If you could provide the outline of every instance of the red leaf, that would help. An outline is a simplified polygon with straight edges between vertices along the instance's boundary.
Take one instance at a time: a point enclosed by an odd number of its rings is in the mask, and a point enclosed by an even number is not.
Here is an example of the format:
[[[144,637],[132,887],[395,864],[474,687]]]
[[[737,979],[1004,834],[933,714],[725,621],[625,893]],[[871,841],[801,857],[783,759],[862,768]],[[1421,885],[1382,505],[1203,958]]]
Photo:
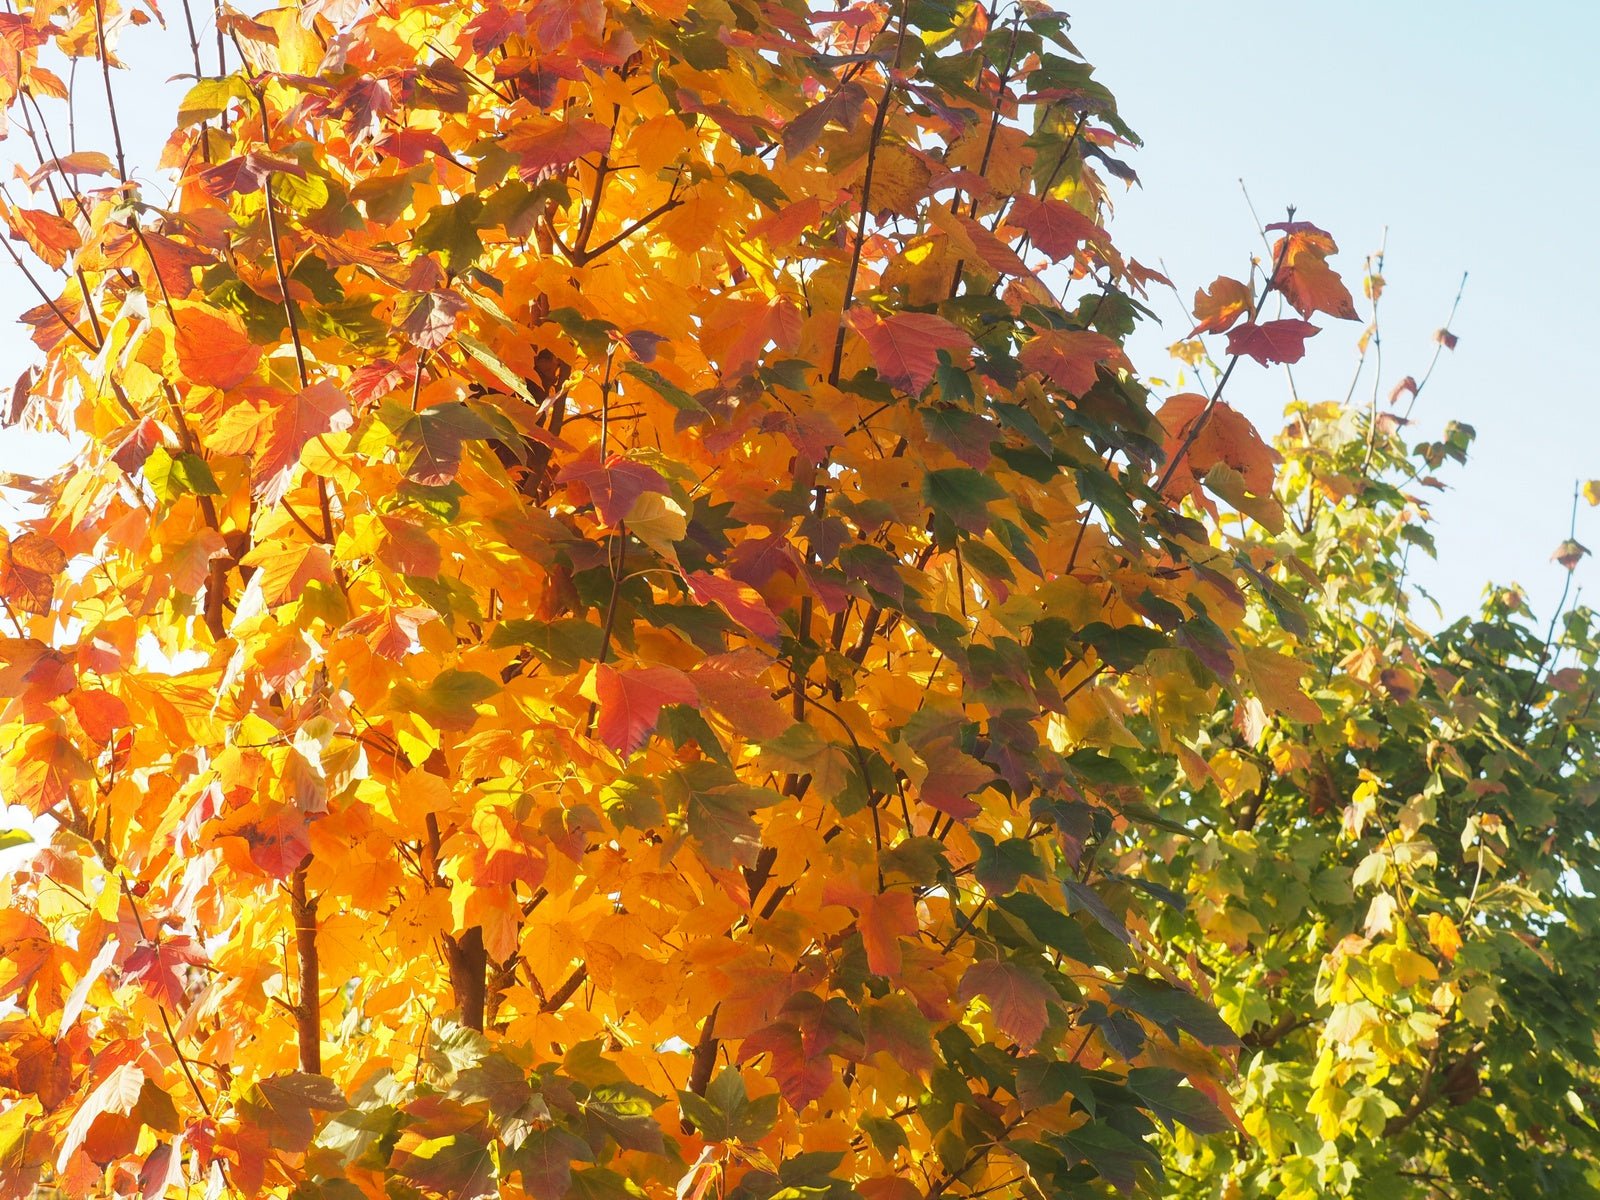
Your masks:
[[[900,937],[914,937],[918,930],[915,898],[911,892],[902,890],[869,895],[863,900],[857,924],[866,954],[869,972],[894,978],[900,974],[902,966],[902,952],[899,942]]]
[[[1080,243],[1106,238],[1106,232],[1091,218],[1082,214],[1069,203],[1052,197],[1038,198],[1026,194],[1017,196],[1007,221],[1026,231],[1035,246],[1056,262],[1072,254]]]
[[[850,321],[866,341],[872,353],[878,374],[888,383],[910,393],[920,394],[932,379],[937,366],[939,350],[965,351],[971,348],[971,341],[966,332],[947,320],[932,314],[901,313],[882,321],[867,309],[854,309]]]
[[[623,521],[640,495],[648,491],[666,494],[670,491],[666,481],[655,469],[614,454],[603,462],[596,457],[590,456],[568,465],[558,477],[558,482],[578,485],[585,490],[605,523],[613,527]]]
[[[345,390],[355,404],[365,405],[386,395],[411,382],[415,373],[386,359],[380,359],[359,368],[351,374]]]
[[[1228,352],[1233,355],[1248,355],[1264,365],[1270,365],[1275,362],[1289,364],[1299,361],[1305,353],[1304,341],[1319,332],[1319,328],[1299,319],[1284,319],[1257,324],[1248,323],[1231,330],[1228,340]]]
[[[746,584],[712,575],[707,572],[695,572],[685,577],[696,600],[703,604],[715,603],[743,628],[756,635],[774,642],[780,638],[781,627],[778,620],[756,589]]]
[[[508,137],[505,141],[506,148],[519,156],[518,172],[524,181],[533,182],[544,178],[555,168],[567,166],[583,155],[605,151],[610,144],[611,132],[606,126],[588,119],[575,119],[554,124],[527,134]]]
[[[325,434],[349,429],[353,421],[346,396],[334,383],[325,380],[314,384],[291,398],[275,411],[270,428],[255,464],[257,490],[272,504],[287,490],[294,467],[298,465],[302,450],[312,440]]]
[[[233,194],[248,194],[261,190],[273,172],[305,177],[305,169],[295,160],[258,151],[249,151],[243,155],[201,170],[197,177],[200,187],[214,197],[221,199]]]
[[[153,449],[162,442],[161,429],[152,418],[146,417],[139,421],[112,453],[112,459],[126,474],[133,475],[139,471]]]
[[[783,1097],[797,1112],[825,1093],[835,1076],[828,1055],[807,1056],[804,1052],[802,1034],[796,1025],[786,1022],[776,1022],[744,1039],[741,1045],[739,1060],[740,1064],[762,1053],[770,1055],[769,1072],[776,1081]]]
[[[689,677],[674,667],[660,666],[621,671],[601,663],[595,667],[593,682],[598,708],[597,733],[602,740],[623,755],[631,754],[645,743],[654,729],[662,707],[668,704],[695,704],[699,697]]]
[[[136,944],[123,964],[123,974],[127,980],[138,983],[146,992],[169,1007],[180,1009],[187,1006],[188,998],[184,975],[188,966],[202,964],[206,961],[203,951],[186,935],[169,935],[156,942],[143,940]]]
[[[958,991],[958,999],[968,1002],[980,994],[986,998],[999,1029],[1025,1048],[1030,1048],[1037,1043],[1048,1023],[1047,1001],[1056,998],[1056,993],[1034,972],[1016,963],[991,961],[979,961],[967,969]]]
[[[919,749],[919,753],[929,769],[919,794],[921,801],[959,820],[969,819],[980,811],[979,803],[969,797],[996,778],[994,771],[962,751],[951,738],[945,737]]]
[[[453,333],[457,317],[466,307],[466,301],[452,292],[430,291],[418,295],[406,297],[397,307],[401,330],[413,344],[422,349],[431,351],[439,349]]]
[[[1093,332],[1070,330],[1047,330],[1038,333],[1023,347],[1018,357],[1023,367],[1046,376],[1058,384],[1070,395],[1080,396],[1089,391],[1096,381],[1098,363],[1108,362],[1114,365],[1128,365],[1118,344],[1109,337]]]

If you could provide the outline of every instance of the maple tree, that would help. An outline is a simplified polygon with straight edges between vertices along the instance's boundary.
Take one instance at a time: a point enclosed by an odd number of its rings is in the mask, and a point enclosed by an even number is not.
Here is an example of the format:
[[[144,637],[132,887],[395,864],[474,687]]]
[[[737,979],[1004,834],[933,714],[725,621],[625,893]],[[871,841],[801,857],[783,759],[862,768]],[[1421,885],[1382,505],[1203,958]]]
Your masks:
[[[1157,275],[1116,249],[1104,218],[1132,134],[1051,11],[1038,5],[554,0],[391,5],[331,0],[255,13],[182,11],[194,72],[163,160],[176,185],[163,205],[130,175],[116,123],[119,33],[160,14],[112,0],[34,0],[5,15],[0,100],[39,160],[3,211],[12,262],[40,299],[25,316],[43,361],[20,382],[10,415],[72,436],[71,467],[32,485],[36,508],[4,544],[0,795],[33,813],[33,852],[1,891],[0,1193],[387,1195],[934,1197],[1009,1189],[1124,1191],[1158,1177],[1157,1128],[1226,1129],[1233,1031],[1209,1003],[1205,963],[1175,960],[1153,934],[1169,889],[1117,865],[1119,846],[1168,822],[1146,798],[1134,727],[1153,719],[1161,761],[1185,763],[1224,696],[1299,720],[1313,709],[1291,653],[1259,641],[1252,598],[1284,591],[1270,548],[1221,538],[1217,502],[1278,528],[1272,451],[1220,395],[1240,363],[1294,361],[1323,316],[1352,317],[1326,232],[1291,219],[1256,280],[1211,289],[1232,358],[1213,393],[1154,401],[1122,349]],[[71,81],[102,84],[113,136],[109,151],[59,151],[46,107]],[[1274,293],[1302,317],[1261,320]]]

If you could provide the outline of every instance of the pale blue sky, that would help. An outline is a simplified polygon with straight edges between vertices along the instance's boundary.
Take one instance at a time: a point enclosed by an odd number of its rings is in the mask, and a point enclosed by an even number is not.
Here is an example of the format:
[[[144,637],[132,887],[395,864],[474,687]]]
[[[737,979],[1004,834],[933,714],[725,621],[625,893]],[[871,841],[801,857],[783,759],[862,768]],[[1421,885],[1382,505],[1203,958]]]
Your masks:
[[[1600,317],[1600,253],[1593,216],[1600,179],[1600,74],[1593,62],[1600,36],[1600,4],[1542,0],[1519,5],[1413,0],[1342,0],[1338,4],[1253,0],[1103,0],[1071,6],[1074,38],[1147,146],[1132,157],[1144,185],[1120,200],[1113,227],[1122,250],[1144,260],[1163,259],[1186,296],[1221,273],[1240,274],[1247,254],[1262,248],[1237,183],[1242,176],[1264,221],[1276,220],[1286,204],[1335,234],[1343,252],[1334,262],[1357,288],[1363,259],[1388,233],[1384,395],[1405,374],[1421,376],[1464,270],[1471,274],[1454,329],[1460,337],[1416,407],[1417,431],[1432,438],[1446,419],[1466,421],[1479,432],[1471,463],[1446,476],[1456,489],[1434,501],[1440,562],[1414,561],[1414,572],[1453,617],[1475,606],[1485,580],[1521,582],[1541,615],[1552,607],[1564,581],[1549,556],[1566,533],[1573,479],[1600,477],[1600,418],[1589,356]],[[1343,397],[1354,358],[1353,336],[1331,327],[1311,342],[1296,381],[1307,398]],[[1240,370],[1228,387],[1230,397],[1265,429],[1276,426],[1286,392],[1281,371]],[[1153,374],[1163,345],[1181,333],[1170,293],[1159,310],[1169,326],[1142,339],[1134,362]],[[1579,513],[1578,540],[1600,550],[1600,514]],[[1576,580],[1600,591],[1600,572],[1587,562]]]
[[[1362,258],[1388,233],[1388,290],[1384,296],[1385,394],[1398,378],[1423,371],[1463,270],[1472,274],[1454,329],[1461,339],[1417,405],[1417,434],[1431,436],[1450,417],[1475,425],[1480,435],[1470,467],[1448,474],[1456,489],[1434,501],[1441,562],[1416,561],[1414,572],[1453,616],[1473,607],[1486,580],[1519,581],[1546,614],[1563,583],[1549,555],[1564,535],[1573,480],[1600,475],[1600,413],[1588,375],[1600,263],[1591,215],[1600,179],[1600,75],[1591,64],[1600,36],[1600,5],[1556,0],[1518,5],[1428,0],[1344,0],[1334,5],[1278,0],[1100,0],[1071,6],[1075,39],[1147,144],[1132,157],[1144,185],[1119,199],[1114,226],[1121,248],[1146,262],[1164,261],[1185,296],[1222,273],[1240,274],[1260,244],[1237,182],[1243,176],[1264,220],[1275,220],[1287,204],[1334,233],[1344,251],[1335,262],[1356,285]],[[131,34],[123,53],[145,71],[115,76],[131,160],[151,164],[182,87],[154,82],[184,68],[182,38],[147,28]],[[1353,362],[1354,326],[1330,325],[1296,374],[1303,396],[1343,396]],[[31,351],[9,318],[33,300],[7,263],[0,273],[0,380],[8,389]],[[1282,372],[1237,371],[1228,397],[1266,429],[1277,428],[1285,393]],[[1182,333],[1173,298],[1157,297],[1167,327],[1140,334],[1134,361],[1150,375],[1168,370],[1163,347]],[[8,430],[0,433],[0,470],[24,469],[39,457],[38,445]],[[1600,515],[1579,515],[1579,540],[1600,549]],[[81,145],[101,144],[93,118],[80,112]],[[0,161],[27,160],[16,135],[0,148]],[[1586,562],[1578,581],[1600,577]]]

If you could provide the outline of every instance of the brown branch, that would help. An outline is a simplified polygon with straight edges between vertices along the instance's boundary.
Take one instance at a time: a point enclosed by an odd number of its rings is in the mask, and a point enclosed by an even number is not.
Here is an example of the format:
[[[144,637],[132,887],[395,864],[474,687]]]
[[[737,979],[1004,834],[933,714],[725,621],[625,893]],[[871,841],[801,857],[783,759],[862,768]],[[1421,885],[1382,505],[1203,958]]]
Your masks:
[[[870,197],[878,152],[886,124],[893,94],[897,84],[895,73],[907,32],[907,9],[909,0],[901,0],[900,27],[895,52],[885,69],[886,80],[870,132],[857,228],[846,278],[839,320],[828,378],[829,385],[838,386],[847,334],[847,323],[862,257],[870,205]]]
[[[559,1011],[587,979],[587,964],[580,963],[560,986],[544,1000],[540,1007],[541,1012],[552,1013]]]
[[[97,52],[103,80],[120,181],[125,185],[128,181],[124,150],[117,111],[111,81],[109,63],[109,53],[106,41],[104,19],[104,0],[95,0],[94,7]]]
[[[484,1029],[487,1004],[487,955],[480,926],[473,926],[458,937],[445,934],[446,963],[456,1007],[464,1025],[481,1033]]]
[[[294,919],[298,970],[298,994],[295,1006],[300,1066],[303,1072],[321,1074],[320,989],[317,938],[317,899],[307,896],[306,875],[313,857],[308,853],[291,876],[291,911]]]

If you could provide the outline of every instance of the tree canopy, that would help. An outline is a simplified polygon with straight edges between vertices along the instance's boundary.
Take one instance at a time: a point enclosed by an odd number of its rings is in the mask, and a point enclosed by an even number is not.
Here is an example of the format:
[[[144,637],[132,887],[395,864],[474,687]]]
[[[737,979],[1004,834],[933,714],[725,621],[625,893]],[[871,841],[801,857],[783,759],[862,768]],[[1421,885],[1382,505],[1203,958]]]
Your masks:
[[[1108,216],[1137,142],[1055,11],[1038,4],[631,0],[316,1],[250,13],[92,0],[30,0],[0,19],[0,102],[34,162],[0,207],[37,351],[7,415],[69,437],[71,465],[31,482],[29,514],[0,541],[0,797],[31,815],[3,840],[28,852],[0,888],[0,1195],[167,1195],[902,1200],[988,1195],[1473,1195],[1517,1178],[1577,1196],[1595,1189],[1586,937],[1595,649],[1586,611],[1539,631],[1505,592],[1479,620],[1430,637],[1406,616],[1403,553],[1426,540],[1414,491],[1470,434],[1407,448],[1390,413],[1300,402],[1276,451],[1223,396],[1234,374],[1298,360],[1323,325],[1359,318],[1327,232],[1289,213],[1249,271],[1203,290],[1185,346],[1199,392],[1145,384],[1125,344],[1168,281],[1116,247]],[[167,197],[126,159],[116,104],[141,81],[120,34],[170,20],[193,65],[163,157]],[[110,144],[80,150],[58,120],[66,97],[107,107]]]

